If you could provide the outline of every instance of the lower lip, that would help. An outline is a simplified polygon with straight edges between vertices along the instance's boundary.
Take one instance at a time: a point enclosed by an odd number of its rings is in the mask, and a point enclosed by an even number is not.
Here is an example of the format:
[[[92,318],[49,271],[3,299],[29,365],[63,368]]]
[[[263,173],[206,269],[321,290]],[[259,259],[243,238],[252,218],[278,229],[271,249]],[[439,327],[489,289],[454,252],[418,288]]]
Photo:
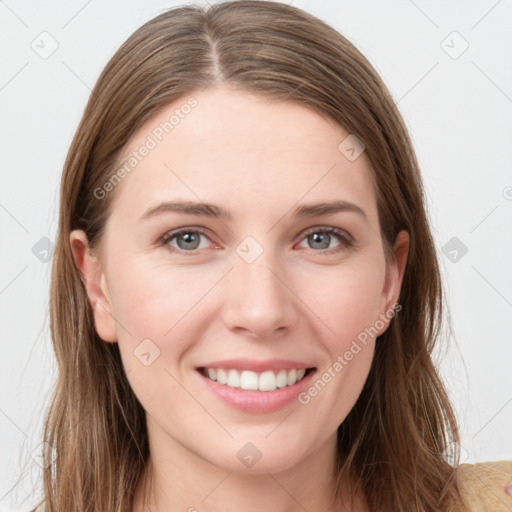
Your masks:
[[[316,370],[311,370],[302,380],[293,385],[271,391],[264,391],[244,390],[240,388],[235,388],[221,384],[206,377],[198,371],[197,373],[212,392],[219,398],[226,403],[245,412],[258,413],[274,412],[283,408],[296,400],[299,394],[308,388]]]

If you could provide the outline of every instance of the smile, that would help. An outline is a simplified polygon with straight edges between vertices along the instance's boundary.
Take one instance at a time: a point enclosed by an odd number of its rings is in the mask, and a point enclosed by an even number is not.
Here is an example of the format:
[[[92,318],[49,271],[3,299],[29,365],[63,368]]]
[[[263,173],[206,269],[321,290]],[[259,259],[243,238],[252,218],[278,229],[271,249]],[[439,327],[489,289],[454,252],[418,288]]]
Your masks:
[[[294,385],[302,380],[313,368],[271,370],[258,373],[258,372],[247,370],[240,371],[235,369],[215,368],[199,368],[200,373],[211,380],[228,387],[235,388],[239,388],[243,390],[264,391],[274,391],[279,388],[283,388]]]

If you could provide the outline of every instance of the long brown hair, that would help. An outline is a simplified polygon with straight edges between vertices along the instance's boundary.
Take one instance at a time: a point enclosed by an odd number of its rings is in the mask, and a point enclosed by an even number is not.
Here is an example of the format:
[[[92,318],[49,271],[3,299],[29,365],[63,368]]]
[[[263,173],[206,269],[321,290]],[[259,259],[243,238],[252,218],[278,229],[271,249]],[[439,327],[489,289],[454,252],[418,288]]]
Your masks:
[[[71,229],[84,229],[92,248],[98,247],[115,191],[100,200],[95,194],[118,168],[123,150],[138,128],[168,104],[202,89],[222,84],[272,99],[297,101],[329,117],[361,140],[374,172],[380,227],[388,258],[399,230],[405,229],[410,234],[410,248],[399,300],[402,307],[378,342],[369,375],[359,399],[338,429],[339,479],[347,474],[363,489],[371,510],[418,511],[447,511],[458,494],[454,468],[446,460],[447,453],[457,467],[459,435],[455,415],[431,356],[443,322],[443,291],[435,246],[428,222],[419,167],[405,124],[388,90],[366,58],[349,41],[330,26],[298,8],[270,1],[244,0],[217,4],[207,8],[187,6],[170,9],[139,28],[110,59],[95,85],[65,161],[60,192],[60,216],[52,269],[50,300],[50,324],[59,377],[45,423],[44,439],[52,449],[44,476],[44,502],[46,512],[131,512],[134,489],[150,456],[144,411],[127,382],[117,343],[104,343],[96,333],[88,296],[72,254],[69,239]]]

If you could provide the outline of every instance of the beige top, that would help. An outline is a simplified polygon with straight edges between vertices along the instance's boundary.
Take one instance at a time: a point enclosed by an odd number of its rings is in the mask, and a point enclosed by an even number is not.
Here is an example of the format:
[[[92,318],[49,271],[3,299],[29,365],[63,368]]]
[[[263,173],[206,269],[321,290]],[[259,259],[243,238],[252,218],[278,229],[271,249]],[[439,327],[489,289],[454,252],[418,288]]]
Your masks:
[[[462,464],[457,468],[461,492],[467,501],[470,508],[466,510],[460,506],[453,508],[451,512],[512,512],[512,460],[503,460],[499,461],[486,462],[471,464]]]

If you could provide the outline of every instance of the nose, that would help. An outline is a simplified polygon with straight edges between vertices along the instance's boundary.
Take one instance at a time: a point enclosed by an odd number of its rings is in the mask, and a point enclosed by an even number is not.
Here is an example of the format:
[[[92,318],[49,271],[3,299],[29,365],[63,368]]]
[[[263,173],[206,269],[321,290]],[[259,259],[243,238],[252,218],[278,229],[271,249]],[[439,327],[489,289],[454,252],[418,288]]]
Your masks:
[[[297,320],[297,306],[300,301],[294,293],[284,268],[270,255],[271,251],[264,251],[254,262],[249,262],[235,254],[233,261],[234,267],[227,277],[226,299],[223,308],[224,323],[230,330],[248,334],[254,338],[268,339],[273,336],[286,334],[294,326]]]

